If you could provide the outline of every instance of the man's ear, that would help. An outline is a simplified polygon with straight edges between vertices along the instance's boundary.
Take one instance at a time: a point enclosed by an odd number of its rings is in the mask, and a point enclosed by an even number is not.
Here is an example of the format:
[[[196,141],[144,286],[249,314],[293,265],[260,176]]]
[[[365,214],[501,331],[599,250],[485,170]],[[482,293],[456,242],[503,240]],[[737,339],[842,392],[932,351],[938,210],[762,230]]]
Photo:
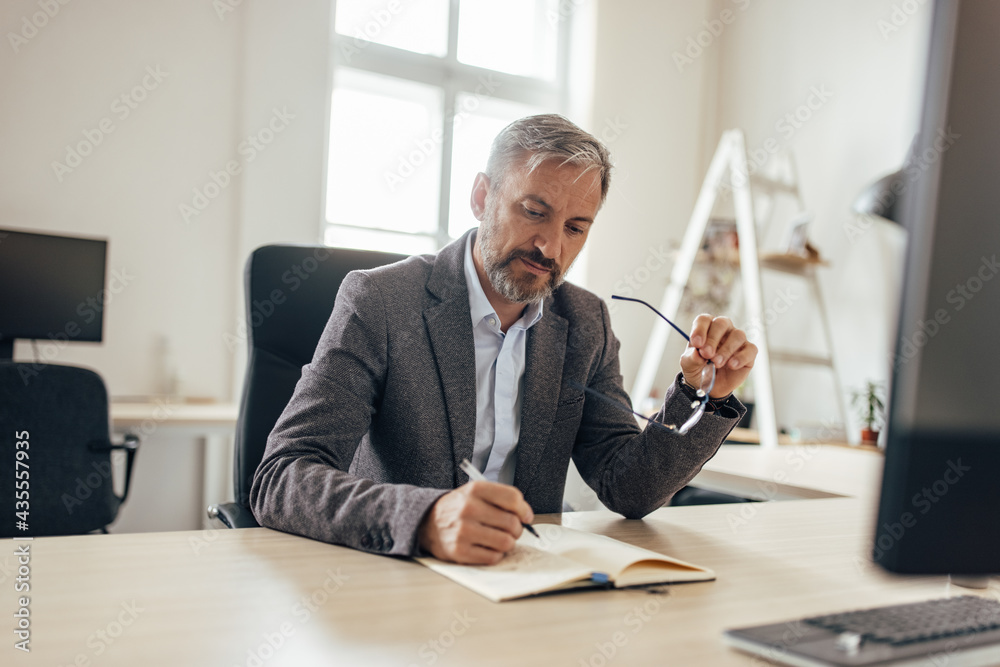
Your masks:
[[[476,175],[470,199],[471,208],[475,218],[482,222],[486,208],[486,198],[490,189],[490,178],[481,172]]]

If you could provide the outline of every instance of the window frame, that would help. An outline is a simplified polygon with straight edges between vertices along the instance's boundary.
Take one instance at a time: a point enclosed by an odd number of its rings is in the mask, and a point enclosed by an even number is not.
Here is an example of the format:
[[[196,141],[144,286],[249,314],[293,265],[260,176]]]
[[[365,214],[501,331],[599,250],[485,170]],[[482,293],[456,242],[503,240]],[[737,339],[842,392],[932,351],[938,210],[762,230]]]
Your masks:
[[[322,193],[321,242],[325,243],[327,231],[331,229],[363,230],[375,234],[384,234],[400,237],[410,236],[433,239],[436,248],[440,249],[453,240],[449,234],[452,158],[457,97],[461,93],[475,95],[494,87],[488,94],[492,98],[536,106],[557,113],[565,113],[569,103],[568,87],[571,22],[556,13],[556,74],[552,81],[511,74],[461,63],[457,57],[461,0],[449,0],[447,51],[444,56],[421,54],[335,32],[336,11],[331,16],[330,65],[326,103],[326,123]],[[350,69],[397,78],[439,88],[443,99],[440,185],[438,194],[439,208],[437,226],[433,232],[412,232],[345,223],[335,223],[328,219],[327,212],[330,160],[330,129],[332,121],[332,97],[340,69]]]

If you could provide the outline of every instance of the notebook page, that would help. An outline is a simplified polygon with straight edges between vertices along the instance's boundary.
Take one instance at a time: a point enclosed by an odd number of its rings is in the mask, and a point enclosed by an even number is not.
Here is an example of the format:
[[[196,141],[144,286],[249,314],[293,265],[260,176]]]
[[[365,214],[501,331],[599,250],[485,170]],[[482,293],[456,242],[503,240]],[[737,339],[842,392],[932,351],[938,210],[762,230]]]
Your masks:
[[[590,578],[592,568],[538,547],[539,540],[525,532],[512,550],[498,564],[490,566],[471,566],[448,563],[431,558],[417,558],[422,564],[494,601],[500,601],[529,595],[550,590],[575,581]]]

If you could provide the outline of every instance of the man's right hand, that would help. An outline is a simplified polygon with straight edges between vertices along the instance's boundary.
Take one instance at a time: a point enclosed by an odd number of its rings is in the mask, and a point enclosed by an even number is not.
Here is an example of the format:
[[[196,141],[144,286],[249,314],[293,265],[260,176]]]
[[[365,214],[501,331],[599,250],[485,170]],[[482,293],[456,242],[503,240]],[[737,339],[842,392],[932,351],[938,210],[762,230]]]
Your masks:
[[[465,564],[494,564],[500,561],[506,553],[512,550],[516,540],[523,531],[522,522],[530,524],[534,517],[531,509],[518,489],[512,486],[486,481],[472,481],[438,498],[421,523],[418,534],[420,546],[438,559]]]

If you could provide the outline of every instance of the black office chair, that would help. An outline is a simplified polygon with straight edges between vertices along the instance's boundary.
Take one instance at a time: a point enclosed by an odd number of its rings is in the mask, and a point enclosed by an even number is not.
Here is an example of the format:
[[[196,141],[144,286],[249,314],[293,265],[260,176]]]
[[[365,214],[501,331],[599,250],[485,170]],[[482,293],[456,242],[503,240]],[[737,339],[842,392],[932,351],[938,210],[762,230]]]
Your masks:
[[[109,437],[109,410],[107,392],[102,378],[91,370],[66,365],[0,362],[0,467],[5,471],[0,477],[0,537],[18,537],[81,534],[99,530],[106,533],[128,495],[133,465],[139,441],[135,435],[126,435],[122,444],[113,444]],[[123,450],[126,454],[124,489],[122,496],[114,494],[112,455],[113,450]]]
[[[270,245],[256,249],[248,259],[245,271],[245,289],[248,341],[248,361],[235,438],[234,484],[235,502],[213,505],[208,508],[208,517],[218,519],[231,528],[253,527],[258,525],[249,507],[249,497],[253,476],[262,458],[267,438],[292,395],[303,366],[309,363],[332,310],[341,282],[349,271],[373,268],[405,259],[406,255],[315,246]]]

